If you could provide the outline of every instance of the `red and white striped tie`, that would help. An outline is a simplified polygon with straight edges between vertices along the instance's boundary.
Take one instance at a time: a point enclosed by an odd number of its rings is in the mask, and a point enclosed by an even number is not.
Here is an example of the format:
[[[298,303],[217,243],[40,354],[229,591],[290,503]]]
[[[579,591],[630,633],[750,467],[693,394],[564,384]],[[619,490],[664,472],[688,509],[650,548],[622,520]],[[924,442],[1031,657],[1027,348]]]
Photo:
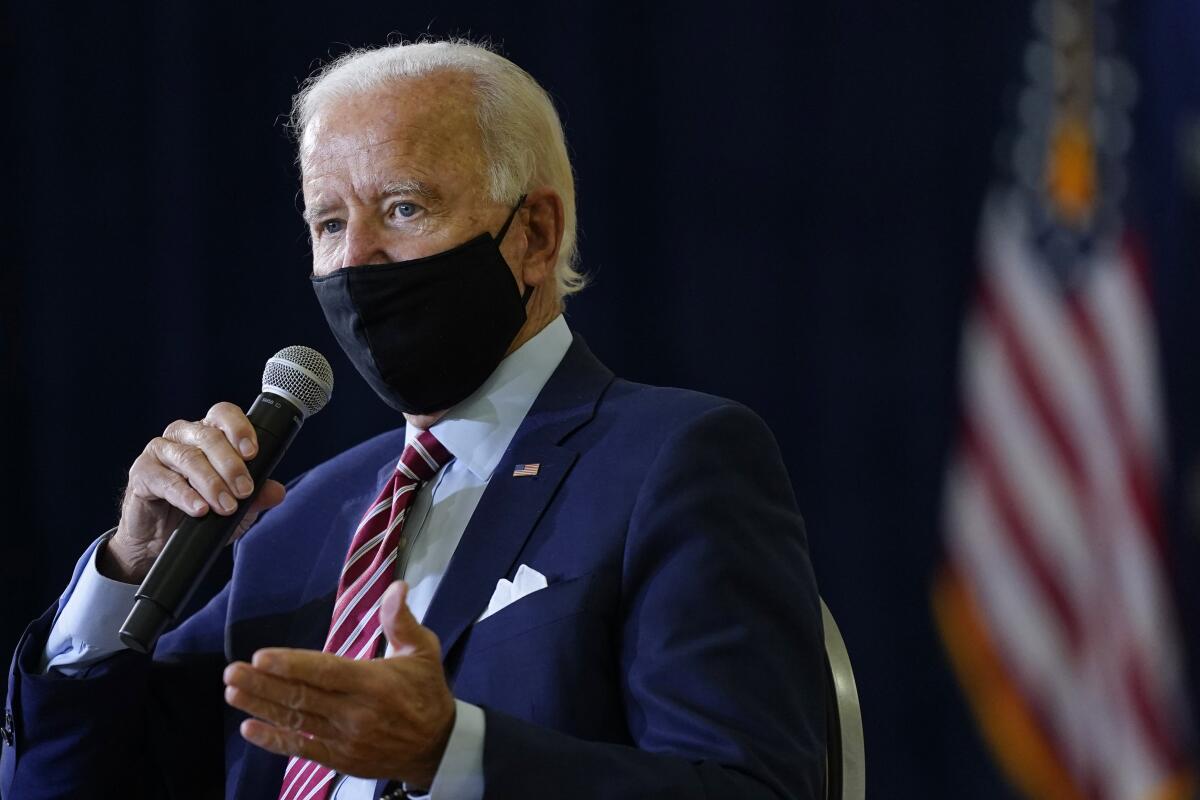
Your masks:
[[[383,639],[378,612],[382,596],[393,578],[407,510],[421,485],[431,478],[453,457],[429,431],[422,431],[405,449],[394,473],[360,523],[351,543],[340,579],[330,628],[323,651],[358,660],[373,657]],[[336,771],[297,756],[288,761],[278,800],[325,800]]]

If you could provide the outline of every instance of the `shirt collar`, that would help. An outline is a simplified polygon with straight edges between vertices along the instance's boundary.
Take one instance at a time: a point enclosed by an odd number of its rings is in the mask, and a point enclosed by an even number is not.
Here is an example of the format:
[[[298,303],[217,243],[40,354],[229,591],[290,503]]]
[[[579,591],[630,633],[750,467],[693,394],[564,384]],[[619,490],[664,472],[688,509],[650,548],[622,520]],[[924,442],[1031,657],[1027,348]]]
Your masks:
[[[570,347],[573,335],[561,313],[536,335],[504,359],[483,384],[471,395],[448,411],[430,430],[451,454],[482,481],[489,478],[536,398]],[[420,432],[414,426],[408,425],[405,432],[406,447]]]

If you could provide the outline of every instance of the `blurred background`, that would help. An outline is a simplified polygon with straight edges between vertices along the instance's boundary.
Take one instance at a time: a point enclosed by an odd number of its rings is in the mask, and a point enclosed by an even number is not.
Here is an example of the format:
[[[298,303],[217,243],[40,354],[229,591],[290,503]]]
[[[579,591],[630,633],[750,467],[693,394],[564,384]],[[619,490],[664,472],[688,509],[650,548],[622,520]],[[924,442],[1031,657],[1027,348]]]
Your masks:
[[[1007,779],[976,719],[951,665],[934,612],[934,587],[947,564],[963,586],[990,579],[986,560],[968,569],[942,514],[970,408],[958,389],[975,351],[963,344],[987,239],[980,233],[989,189],[1022,179],[1012,153],[1049,112],[1022,102],[1038,84],[1076,100],[1054,48],[1064,32],[1061,2],[706,2],[670,3],[442,1],[393,4],[242,2],[88,4],[8,1],[0,19],[4,231],[0,296],[0,496],[5,510],[0,648],[5,664],[25,624],[55,600],[85,545],[113,525],[126,471],[146,442],[176,418],[199,418],[216,400],[253,401],[264,360],[285,344],[307,343],[329,356],[338,379],[334,404],[308,424],[280,470],[284,478],[400,421],[359,379],[329,334],[312,293],[293,149],[281,120],[300,81],[321,61],[356,46],[430,34],[487,38],[544,84],[558,102],[577,169],[582,263],[593,285],[568,305],[568,321],[615,372],[630,379],[702,390],[740,400],[765,418],[780,442],[806,522],[820,589],[840,624],[856,668],[864,715],[870,797],[1008,799],[1052,784]],[[1073,152],[1122,163],[1119,172],[1069,173],[1058,200],[1118,200],[1126,215],[1079,227],[1042,273],[1065,293],[1085,290],[1095,241],[1134,241],[1151,300],[1142,345],[1160,361],[1135,359],[1163,399],[1147,425],[1162,432],[1143,483],[1162,511],[1148,524],[1157,543],[1139,580],[1165,601],[1146,627],[1150,718],[1166,721],[1150,751],[1167,753],[1146,779],[1157,786],[1191,761],[1186,719],[1197,719],[1194,685],[1200,603],[1197,491],[1200,486],[1200,272],[1200,7],[1192,0],[1141,0],[1091,9],[1096,58],[1124,58],[1137,82],[1124,81],[1113,116],[1129,137],[1087,136]],[[1093,773],[1078,796],[1135,798],[1149,783],[1118,789]],[[1100,131],[1101,82],[1095,83],[1080,118]],[[1004,584],[976,593],[975,606],[1022,591]],[[1024,682],[1034,717],[1046,694]],[[1032,255],[1058,253],[1013,232]],[[1066,736],[1048,711],[1040,733]],[[1121,592],[1098,589],[1121,613]]]

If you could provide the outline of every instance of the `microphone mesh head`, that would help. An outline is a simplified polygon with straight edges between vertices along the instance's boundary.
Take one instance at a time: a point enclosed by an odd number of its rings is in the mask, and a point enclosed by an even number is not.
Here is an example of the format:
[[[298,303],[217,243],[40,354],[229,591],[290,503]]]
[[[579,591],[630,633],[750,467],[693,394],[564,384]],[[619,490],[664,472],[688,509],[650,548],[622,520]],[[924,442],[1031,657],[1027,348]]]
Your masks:
[[[287,398],[295,402],[305,418],[320,411],[330,399],[333,387],[333,375],[328,361],[316,350],[303,346],[289,346],[276,353],[266,364],[263,375],[262,390]]]

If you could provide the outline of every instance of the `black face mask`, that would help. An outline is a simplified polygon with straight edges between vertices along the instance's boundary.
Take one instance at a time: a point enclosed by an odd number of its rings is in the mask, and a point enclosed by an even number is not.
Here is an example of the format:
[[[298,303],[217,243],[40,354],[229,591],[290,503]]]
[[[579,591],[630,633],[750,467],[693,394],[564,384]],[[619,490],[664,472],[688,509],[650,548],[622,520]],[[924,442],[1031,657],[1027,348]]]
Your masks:
[[[534,288],[529,286],[522,296],[513,286],[513,276],[498,247],[524,200],[522,196],[495,238],[486,232],[457,247],[436,255],[388,264],[345,267],[327,276],[311,278],[318,301],[336,338],[359,372],[388,405],[401,412],[423,414],[448,409],[473,393],[497,367],[526,319],[525,307]]]

